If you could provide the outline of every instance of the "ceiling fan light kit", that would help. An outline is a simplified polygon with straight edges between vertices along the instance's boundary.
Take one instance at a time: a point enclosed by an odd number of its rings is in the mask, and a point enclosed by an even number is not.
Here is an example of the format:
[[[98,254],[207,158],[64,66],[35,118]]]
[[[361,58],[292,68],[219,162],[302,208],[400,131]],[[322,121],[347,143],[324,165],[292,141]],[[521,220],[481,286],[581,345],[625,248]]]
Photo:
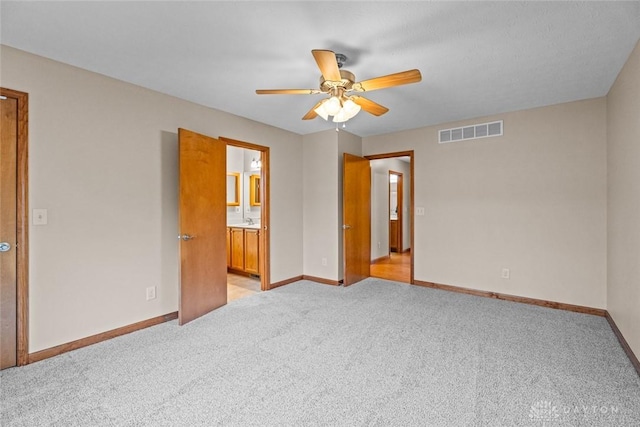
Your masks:
[[[329,98],[322,101],[314,107],[313,111],[325,120],[328,120],[328,116],[333,116],[333,122],[338,123],[346,122],[348,120],[354,117],[361,109],[361,107],[348,97],[344,95],[343,90],[338,90],[338,95],[334,94]]]
[[[421,78],[420,70],[415,69],[379,77],[356,83],[355,75],[349,71],[340,69],[347,59],[345,55],[328,50],[312,50],[313,55],[322,74],[320,78],[320,89],[278,89],[256,90],[256,94],[317,94],[321,93],[330,95],[330,97],[320,101],[303,116],[302,120],[309,120],[319,116],[326,120],[331,116],[334,123],[343,123],[356,116],[361,109],[375,116],[379,116],[388,112],[387,108],[364,97],[346,94],[353,91],[362,92],[419,82]]]

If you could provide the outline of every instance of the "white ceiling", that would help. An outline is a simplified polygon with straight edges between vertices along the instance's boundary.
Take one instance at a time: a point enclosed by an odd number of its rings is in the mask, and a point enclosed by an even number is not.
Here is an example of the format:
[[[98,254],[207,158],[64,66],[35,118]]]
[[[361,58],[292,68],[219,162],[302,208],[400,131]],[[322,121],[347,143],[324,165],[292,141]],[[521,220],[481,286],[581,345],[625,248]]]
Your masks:
[[[375,117],[363,112],[347,123],[347,130],[359,136],[367,136],[504,112],[606,95],[640,35],[640,2],[243,2],[130,2],[0,2],[1,43],[297,133],[306,134],[334,127],[320,118],[305,122],[300,119],[323,95],[255,95],[255,89],[288,88],[317,88],[319,72],[310,49],[329,49],[348,55],[345,67],[361,80],[415,68],[421,69],[423,79],[421,83],[369,92],[365,96],[391,109],[385,116]]]

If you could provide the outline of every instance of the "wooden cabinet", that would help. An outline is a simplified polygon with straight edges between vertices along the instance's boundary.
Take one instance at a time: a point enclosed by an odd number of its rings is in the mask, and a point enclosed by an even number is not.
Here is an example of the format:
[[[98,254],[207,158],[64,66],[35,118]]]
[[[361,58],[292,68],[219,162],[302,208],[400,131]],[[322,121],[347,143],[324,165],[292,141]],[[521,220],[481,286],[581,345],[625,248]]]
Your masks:
[[[245,241],[244,259],[245,263],[245,272],[253,274],[259,274],[259,230],[255,229],[244,229]]]
[[[259,252],[259,239],[260,233],[259,229],[228,227],[227,242],[227,266],[230,271],[237,273],[244,273],[256,275],[260,275],[259,263],[260,259]]]
[[[244,269],[244,228],[231,228],[231,268],[234,269],[243,271]]]
[[[231,229],[227,227],[226,240],[226,246],[227,264],[227,268],[231,268]]]
[[[397,252],[398,250],[398,221],[396,220],[390,220],[389,231],[389,241],[390,251]]]

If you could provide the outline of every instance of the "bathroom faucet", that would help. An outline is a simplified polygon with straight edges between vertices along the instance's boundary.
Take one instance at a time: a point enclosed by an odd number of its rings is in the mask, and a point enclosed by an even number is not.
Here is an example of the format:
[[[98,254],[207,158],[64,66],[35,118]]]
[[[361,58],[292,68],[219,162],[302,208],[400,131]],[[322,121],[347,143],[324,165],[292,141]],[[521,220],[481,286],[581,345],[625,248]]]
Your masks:
[[[253,219],[252,218],[248,218],[247,221],[248,225],[253,225],[254,223]]]

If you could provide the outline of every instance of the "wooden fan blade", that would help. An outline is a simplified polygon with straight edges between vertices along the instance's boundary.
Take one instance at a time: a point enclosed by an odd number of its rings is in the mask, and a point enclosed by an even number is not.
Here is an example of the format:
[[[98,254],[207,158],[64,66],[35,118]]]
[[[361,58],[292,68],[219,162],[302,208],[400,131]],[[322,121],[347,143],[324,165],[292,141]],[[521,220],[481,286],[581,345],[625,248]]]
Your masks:
[[[414,69],[406,71],[392,74],[367,80],[354,84],[353,88],[357,91],[370,91],[390,87],[402,85],[419,82],[421,81],[421,75],[420,70]]]
[[[323,76],[325,80],[334,81],[341,81],[342,79],[335,54],[333,51],[327,50],[312,50],[312,53]]]
[[[319,115],[314,110],[321,105],[325,100],[324,99],[320,101],[317,104],[303,116],[302,120],[308,120],[313,119]]]
[[[317,114],[314,110],[314,108],[313,107],[310,111],[305,114],[306,115],[302,117],[302,120],[310,120],[315,118],[316,116],[317,118]]]
[[[375,102],[363,97],[359,96],[350,96],[349,98],[361,107],[365,111],[376,116],[380,116],[384,114],[389,111],[389,109]]]
[[[256,94],[287,94],[302,95],[317,94],[322,92],[315,89],[270,89],[268,90],[256,90]]]
[[[319,102],[310,109],[302,118],[302,120],[309,120],[314,119],[319,116],[318,115],[315,110],[325,101],[326,101],[324,98],[323,100]]]

